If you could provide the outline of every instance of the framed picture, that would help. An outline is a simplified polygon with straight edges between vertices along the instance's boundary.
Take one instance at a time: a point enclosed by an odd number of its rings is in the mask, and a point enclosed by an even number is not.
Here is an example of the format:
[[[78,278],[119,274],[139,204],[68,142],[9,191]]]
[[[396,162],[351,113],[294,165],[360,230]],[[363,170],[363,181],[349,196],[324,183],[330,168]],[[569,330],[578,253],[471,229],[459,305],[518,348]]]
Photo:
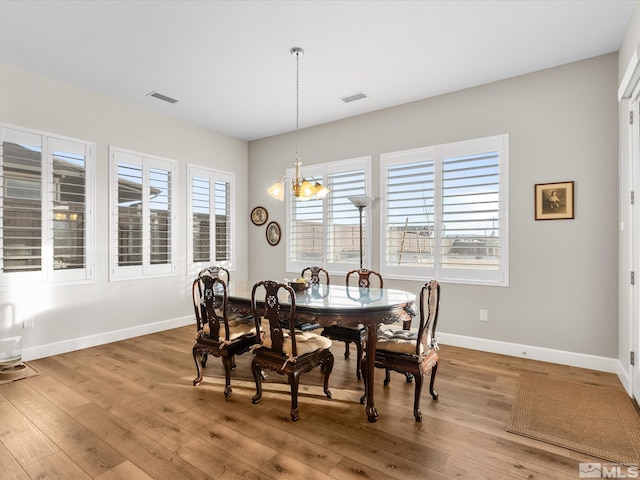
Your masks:
[[[540,184],[535,184],[535,220],[574,219],[574,181],[563,182]]]
[[[266,230],[266,238],[269,244],[273,246],[277,245],[279,243],[281,236],[281,229],[278,223],[273,221],[267,225]]]
[[[265,224],[268,218],[268,212],[264,207],[258,206],[251,211],[251,220],[253,224],[259,226]]]

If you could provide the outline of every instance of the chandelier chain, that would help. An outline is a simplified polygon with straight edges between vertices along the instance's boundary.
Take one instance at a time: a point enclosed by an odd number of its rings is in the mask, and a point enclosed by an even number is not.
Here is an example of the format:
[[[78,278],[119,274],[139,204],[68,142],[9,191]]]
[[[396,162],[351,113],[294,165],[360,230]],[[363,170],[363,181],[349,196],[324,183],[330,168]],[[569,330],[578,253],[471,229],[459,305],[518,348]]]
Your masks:
[[[289,51],[296,56],[296,121],[295,170],[295,177],[289,177],[285,175],[280,182],[276,182],[267,190],[270,195],[280,201],[284,201],[285,181],[288,178],[292,184],[292,191],[293,197],[297,200],[305,201],[312,199],[324,199],[331,191],[313,177],[308,179],[302,176],[300,170],[301,164],[299,152],[299,114],[300,92],[300,55],[304,53],[303,49],[299,47],[294,47]]]
[[[296,50],[296,161],[299,161],[299,60],[300,52]]]

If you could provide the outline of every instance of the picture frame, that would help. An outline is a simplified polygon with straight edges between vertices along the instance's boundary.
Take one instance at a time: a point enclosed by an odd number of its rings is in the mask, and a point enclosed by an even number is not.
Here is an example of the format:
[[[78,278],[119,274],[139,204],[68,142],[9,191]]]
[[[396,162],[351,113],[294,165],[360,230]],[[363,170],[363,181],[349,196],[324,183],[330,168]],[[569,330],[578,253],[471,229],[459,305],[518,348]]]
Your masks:
[[[547,220],[574,219],[575,214],[574,197],[574,181],[538,184],[535,185],[535,220]]]
[[[253,224],[257,226],[260,226],[266,223],[268,219],[268,212],[263,206],[258,206],[252,209],[250,217]]]
[[[271,246],[275,246],[280,242],[281,236],[281,230],[280,226],[277,222],[273,221],[267,225],[266,230],[266,237],[267,241]]]

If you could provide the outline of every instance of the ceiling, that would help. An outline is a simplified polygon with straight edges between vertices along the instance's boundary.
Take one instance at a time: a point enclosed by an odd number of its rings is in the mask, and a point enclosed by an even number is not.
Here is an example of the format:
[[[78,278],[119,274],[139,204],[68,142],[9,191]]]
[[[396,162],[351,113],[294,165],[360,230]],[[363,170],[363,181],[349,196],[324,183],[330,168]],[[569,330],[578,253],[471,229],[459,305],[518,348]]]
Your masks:
[[[0,61],[67,82],[151,110],[176,117],[248,141],[296,129],[296,62],[289,49],[297,45],[306,51],[300,59],[300,129],[619,50],[636,0],[434,1],[270,1],[154,1],[150,0],[22,1],[0,0]],[[348,103],[340,98],[364,91],[368,98]],[[173,105],[147,95],[154,91],[179,101]]]

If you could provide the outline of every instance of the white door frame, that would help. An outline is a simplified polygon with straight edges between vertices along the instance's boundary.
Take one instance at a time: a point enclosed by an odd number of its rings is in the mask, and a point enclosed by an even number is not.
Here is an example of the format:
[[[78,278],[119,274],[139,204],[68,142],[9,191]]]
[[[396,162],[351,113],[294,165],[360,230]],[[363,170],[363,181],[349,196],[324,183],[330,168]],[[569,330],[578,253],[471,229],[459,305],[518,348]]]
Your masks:
[[[635,207],[635,202],[640,202],[640,45],[637,45],[618,90],[618,98],[621,103],[620,149],[621,155],[620,169],[621,173],[620,181],[621,197],[620,208],[621,246],[627,245],[627,263],[620,262],[622,284],[620,286],[621,292],[620,299],[627,299],[629,309],[623,309],[621,313],[629,316],[625,322],[620,322],[621,328],[619,334],[619,356],[623,369],[628,369],[629,391],[640,407],[640,370],[639,359],[635,358],[634,366],[630,361],[631,351],[637,357],[640,346],[640,295],[638,286],[640,282],[640,271],[638,267],[638,257],[640,253],[640,209]],[[628,273],[634,272],[635,284],[623,280]],[[626,218],[629,225],[623,225]],[[631,201],[632,195],[637,198]]]

